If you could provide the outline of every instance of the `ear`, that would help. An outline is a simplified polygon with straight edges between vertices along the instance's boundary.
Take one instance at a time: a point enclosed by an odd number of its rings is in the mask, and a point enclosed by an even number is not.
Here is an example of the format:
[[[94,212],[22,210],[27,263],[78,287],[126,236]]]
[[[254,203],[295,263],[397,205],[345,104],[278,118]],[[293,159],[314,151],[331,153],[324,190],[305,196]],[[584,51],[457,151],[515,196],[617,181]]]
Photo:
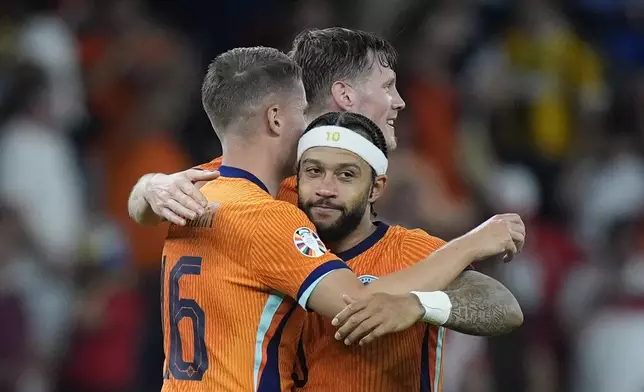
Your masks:
[[[371,192],[369,199],[368,198],[369,203],[374,203],[383,195],[386,188],[387,180],[387,175],[376,176]]]
[[[267,108],[266,114],[268,127],[271,132],[274,136],[279,136],[283,131],[284,120],[282,115],[282,111],[279,105],[275,104]]]
[[[336,81],[331,87],[332,97],[335,104],[338,107],[343,111],[352,111],[351,109],[355,107],[356,103],[357,95],[354,89],[350,86],[344,82],[340,81]]]

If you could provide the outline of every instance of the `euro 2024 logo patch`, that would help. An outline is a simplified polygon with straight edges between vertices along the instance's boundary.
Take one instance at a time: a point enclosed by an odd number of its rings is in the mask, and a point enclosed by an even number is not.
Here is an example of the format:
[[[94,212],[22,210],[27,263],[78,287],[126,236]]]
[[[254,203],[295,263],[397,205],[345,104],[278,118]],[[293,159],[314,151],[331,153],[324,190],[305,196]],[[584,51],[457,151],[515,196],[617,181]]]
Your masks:
[[[306,227],[301,227],[294,231],[293,238],[294,244],[300,253],[308,257],[319,257],[326,253],[327,249],[316,233]]]

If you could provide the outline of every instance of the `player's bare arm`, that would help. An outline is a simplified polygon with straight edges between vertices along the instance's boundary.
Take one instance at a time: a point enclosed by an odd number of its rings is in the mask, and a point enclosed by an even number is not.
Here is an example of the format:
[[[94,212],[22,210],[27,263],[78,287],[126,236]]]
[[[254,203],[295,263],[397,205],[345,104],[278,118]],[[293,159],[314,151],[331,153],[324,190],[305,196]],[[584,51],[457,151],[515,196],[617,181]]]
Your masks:
[[[509,333],[523,324],[523,314],[517,300],[505,286],[496,280],[476,271],[465,271],[444,290],[451,302],[452,306],[448,320],[442,326],[465,334],[481,336],[494,336]]]
[[[366,344],[381,336],[413,325],[408,323],[412,316],[417,315],[415,307],[403,307],[400,311],[410,311],[410,316],[397,316],[403,325],[391,324],[384,325],[385,321],[380,315],[382,308],[382,296],[376,292],[399,294],[412,291],[420,291],[413,293],[425,310],[425,315],[416,321],[422,320],[443,326],[449,319],[450,311],[453,305],[449,296],[444,292],[436,291],[437,280],[426,279],[435,273],[434,264],[451,262],[459,265],[461,271],[473,262],[502,254],[506,262],[522,249],[525,239],[525,228],[519,216],[515,214],[496,215],[473,230],[449,243],[416,265],[389,275],[366,286],[364,292],[355,294],[348,293],[349,297],[359,299],[347,306],[333,319],[333,324],[340,327],[336,336],[337,340],[344,340],[347,345],[357,342]],[[369,297],[360,297],[366,293]],[[444,288],[449,283],[445,284],[439,288]],[[449,278],[453,279],[458,273]]]
[[[441,325],[448,319],[440,319],[449,313],[449,299],[443,292],[434,292],[438,287],[443,288],[450,282],[440,286],[441,282],[433,278],[436,273],[435,266],[452,263],[458,271],[448,279],[452,280],[472,262],[503,254],[507,261],[522,248],[525,240],[525,228],[519,216],[515,214],[496,215],[473,230],[449,243],[420,262],[413,266],[386,276],[366,286],[355,284],[355,275],[347,271],[337,271],[330,274],[320,282],[309,298],[309,306],[317,312],[327,316],[338,310],[332,324],[340,327],[336,338],[342,340],[349,344],[361,341],[367,343],[383,335],[405,329],[422,319],[429,322],[434,321],[432,317],[438,317]],[[390,323],[390,317],[384,317],[383,309],[397,300],[377,293],[384,293],[406,297],[405,302],[411,306],[400,306],[396,311],[396,322]],[[426,311],[424,316],[418,317],[418,308],[411,305],[419,301],[417,294],[408,294],[414,291],[430,295],[429,304],[421,298],[420,302]],[[357,300],[340,311],[341,304],[337,302],[338,292],[343,292],[351,298]],[[435,306],[434,315],[427,310]],[[403,316],[404,312],[411,312]]]
[[[128,201],[128,210],[131,218],[140,224],[154,226],[166,221],[182,226],[186,224],[186,220],[191,220],[203,214],[207,201],[195,184],[196,182],[213,180],[219,176],[218,171],[211,171],[195,169],[191,169],[172,174],[155,173],[144,175],[133,188]]]

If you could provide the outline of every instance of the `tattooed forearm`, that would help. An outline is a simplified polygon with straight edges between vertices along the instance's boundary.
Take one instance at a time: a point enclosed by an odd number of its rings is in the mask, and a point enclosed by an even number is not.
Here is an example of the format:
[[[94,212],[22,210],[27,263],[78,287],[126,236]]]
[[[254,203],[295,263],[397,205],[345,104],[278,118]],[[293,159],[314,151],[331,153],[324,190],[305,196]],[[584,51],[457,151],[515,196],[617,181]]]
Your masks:
[[[446,288],[445,292],[449,297],[452,303],[451,315],[444,326],[450,329],[470,335],[491,336],[508,333],[517,328],[523,323],[523,316],[520,306],[510,291],[498,281],[483,274],[473,271],[465,271],[451,284]]]

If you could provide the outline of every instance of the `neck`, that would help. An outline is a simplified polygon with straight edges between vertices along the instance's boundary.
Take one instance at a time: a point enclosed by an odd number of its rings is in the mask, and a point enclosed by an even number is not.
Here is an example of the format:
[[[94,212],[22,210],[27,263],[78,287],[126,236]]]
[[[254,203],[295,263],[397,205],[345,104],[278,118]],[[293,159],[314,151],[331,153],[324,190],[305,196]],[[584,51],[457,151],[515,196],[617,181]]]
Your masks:
[[[373,234],[377,227],[371,220],[370,213],[368,209],[360,223],[356,229],[344,238],[336,242],[328,244],[329,248],[335,253],[344,252],[354,247]]]
[[[265,146],[247,145],[238,145],[230,143],[222,145],[223,155],[222,164],[245,170],[251,173],[264,183],[273,197],[277,195],[281,181],[285,178],[279,167],[276,168],[274,156],[267,151]]]

